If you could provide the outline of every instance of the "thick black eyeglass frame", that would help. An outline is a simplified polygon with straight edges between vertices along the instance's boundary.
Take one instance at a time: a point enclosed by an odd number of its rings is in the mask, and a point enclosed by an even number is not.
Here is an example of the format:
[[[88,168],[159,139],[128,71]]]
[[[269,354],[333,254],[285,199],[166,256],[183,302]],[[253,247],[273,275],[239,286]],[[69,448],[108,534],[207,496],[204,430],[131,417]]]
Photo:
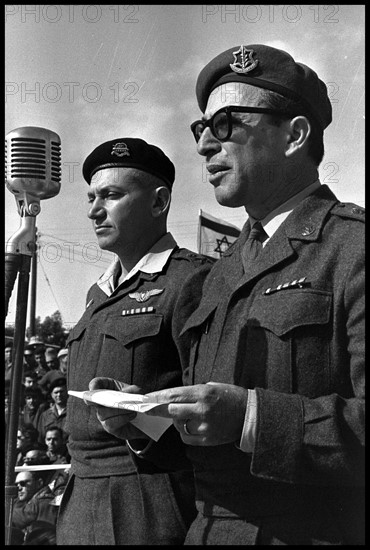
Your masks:
[[[209,127],[214,137],[222,142],[227,141],[231,136],[233,129],[233,122],[231,116],[233,112],[250,113],[259,113],[284,116],[288,117],[292,115],[286,111],[277,110],[268,108],[260,107],[232,106],[228,106],[220,109],[208,120],[198,120],[192,123],[190,127],[196,141],[197,143],[199,140],[201,135],[206,128]],[[227,133],[225,137],[218,137],[216,128],[214,126],[214,119],[222,112],[226,113],[228,128]],[[198,135],[196,131],[197,126],[201,124],[203,128],[202,132]]]

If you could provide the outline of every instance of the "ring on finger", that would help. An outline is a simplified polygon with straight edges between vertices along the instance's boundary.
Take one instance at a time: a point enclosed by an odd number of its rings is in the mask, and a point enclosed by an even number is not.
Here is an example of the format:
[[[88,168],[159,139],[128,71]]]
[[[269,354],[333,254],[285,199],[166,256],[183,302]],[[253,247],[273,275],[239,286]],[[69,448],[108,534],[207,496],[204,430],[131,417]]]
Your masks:
[[[187,425],[187,424],[189,420],[188,418],[187,421],[186,419],[183,425],[184,432],[185,434],[191,436],[189,435],[193,435],[189,432]]]

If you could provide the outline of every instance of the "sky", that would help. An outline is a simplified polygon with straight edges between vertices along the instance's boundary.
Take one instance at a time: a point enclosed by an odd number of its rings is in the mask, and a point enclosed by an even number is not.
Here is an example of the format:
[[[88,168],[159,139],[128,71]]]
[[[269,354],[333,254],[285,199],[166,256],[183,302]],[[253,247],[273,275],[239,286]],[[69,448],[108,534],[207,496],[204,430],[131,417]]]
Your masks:
[[[40,202],[41,211],[36,218],[38,244],[36,314],[41,320],[59,310],[66,328],[72,328],[84,311],[87,290],[107,268],[114,255],[100,250],[87,215],[87,185],[82,176],[82,164],[87,155],[102,142],[121,137],[139,137],[162,148],[175,164],[176,174],[168,225],[179,245],[196,251],[199,209],[241,228],[247,217],[244,208],[231,209],[219,206],[207,178],[203,158],[198,155],[189,126],[201,115],[195,97],[195,81],[203,66],[224,50],[244,44],[265,44],[286,50],[297,60],[311,66],[327,85],[333,109],[333,122],[325,132],[325,157],[319,169],[321,182],[328,184],[339,199],[365,206],[364,148],[365,144],[364,95],[365,5],[103,5],[58,5],[5,5],[5,133],[24,126],[38,126],[55,132],[61,137],[62,165],[61,189],[58,195]],[[5,187],[5,241],[15,233],[21,222],[14,195]],[[15,322],[17,284],[15,283],[5,322]]]

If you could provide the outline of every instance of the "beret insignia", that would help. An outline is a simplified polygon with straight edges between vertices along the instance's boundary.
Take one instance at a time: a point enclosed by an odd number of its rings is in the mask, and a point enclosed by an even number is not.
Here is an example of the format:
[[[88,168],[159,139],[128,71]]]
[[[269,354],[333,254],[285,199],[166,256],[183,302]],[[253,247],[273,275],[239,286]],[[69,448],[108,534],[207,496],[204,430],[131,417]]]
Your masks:
[[[242,44],[239,49],[233,53],[234,59],[234,63],[230,64],[230,68],[235,72],[240,73],[246,73],[251,71],[257,66],[259,61],[252,58],[255,53],[253,49],[248,49]],[[240,54],[240,59],[238,62],[238,57]]]
[[[130,156],[130,153],[128,147],[125,143],[121,142],[122,143],[117,143],[113,145],[111,153],[111,155],[117,155],[118,157],[129,156]]]

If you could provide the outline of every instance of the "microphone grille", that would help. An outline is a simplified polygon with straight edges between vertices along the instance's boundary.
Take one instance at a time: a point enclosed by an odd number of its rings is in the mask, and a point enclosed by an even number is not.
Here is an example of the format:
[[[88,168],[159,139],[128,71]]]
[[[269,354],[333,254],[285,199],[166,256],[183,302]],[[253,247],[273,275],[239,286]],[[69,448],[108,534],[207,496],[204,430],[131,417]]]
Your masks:
[[[6,137],[5,144],[6,178],[8,184],[10,183],[13,191],[21,191],[28,187],[30,192],[41,198],[48,198],[53,196],[59,192],[61,181],[61,140],[57,134],[47,129],[35,127],[24,127],[11,131]]]

